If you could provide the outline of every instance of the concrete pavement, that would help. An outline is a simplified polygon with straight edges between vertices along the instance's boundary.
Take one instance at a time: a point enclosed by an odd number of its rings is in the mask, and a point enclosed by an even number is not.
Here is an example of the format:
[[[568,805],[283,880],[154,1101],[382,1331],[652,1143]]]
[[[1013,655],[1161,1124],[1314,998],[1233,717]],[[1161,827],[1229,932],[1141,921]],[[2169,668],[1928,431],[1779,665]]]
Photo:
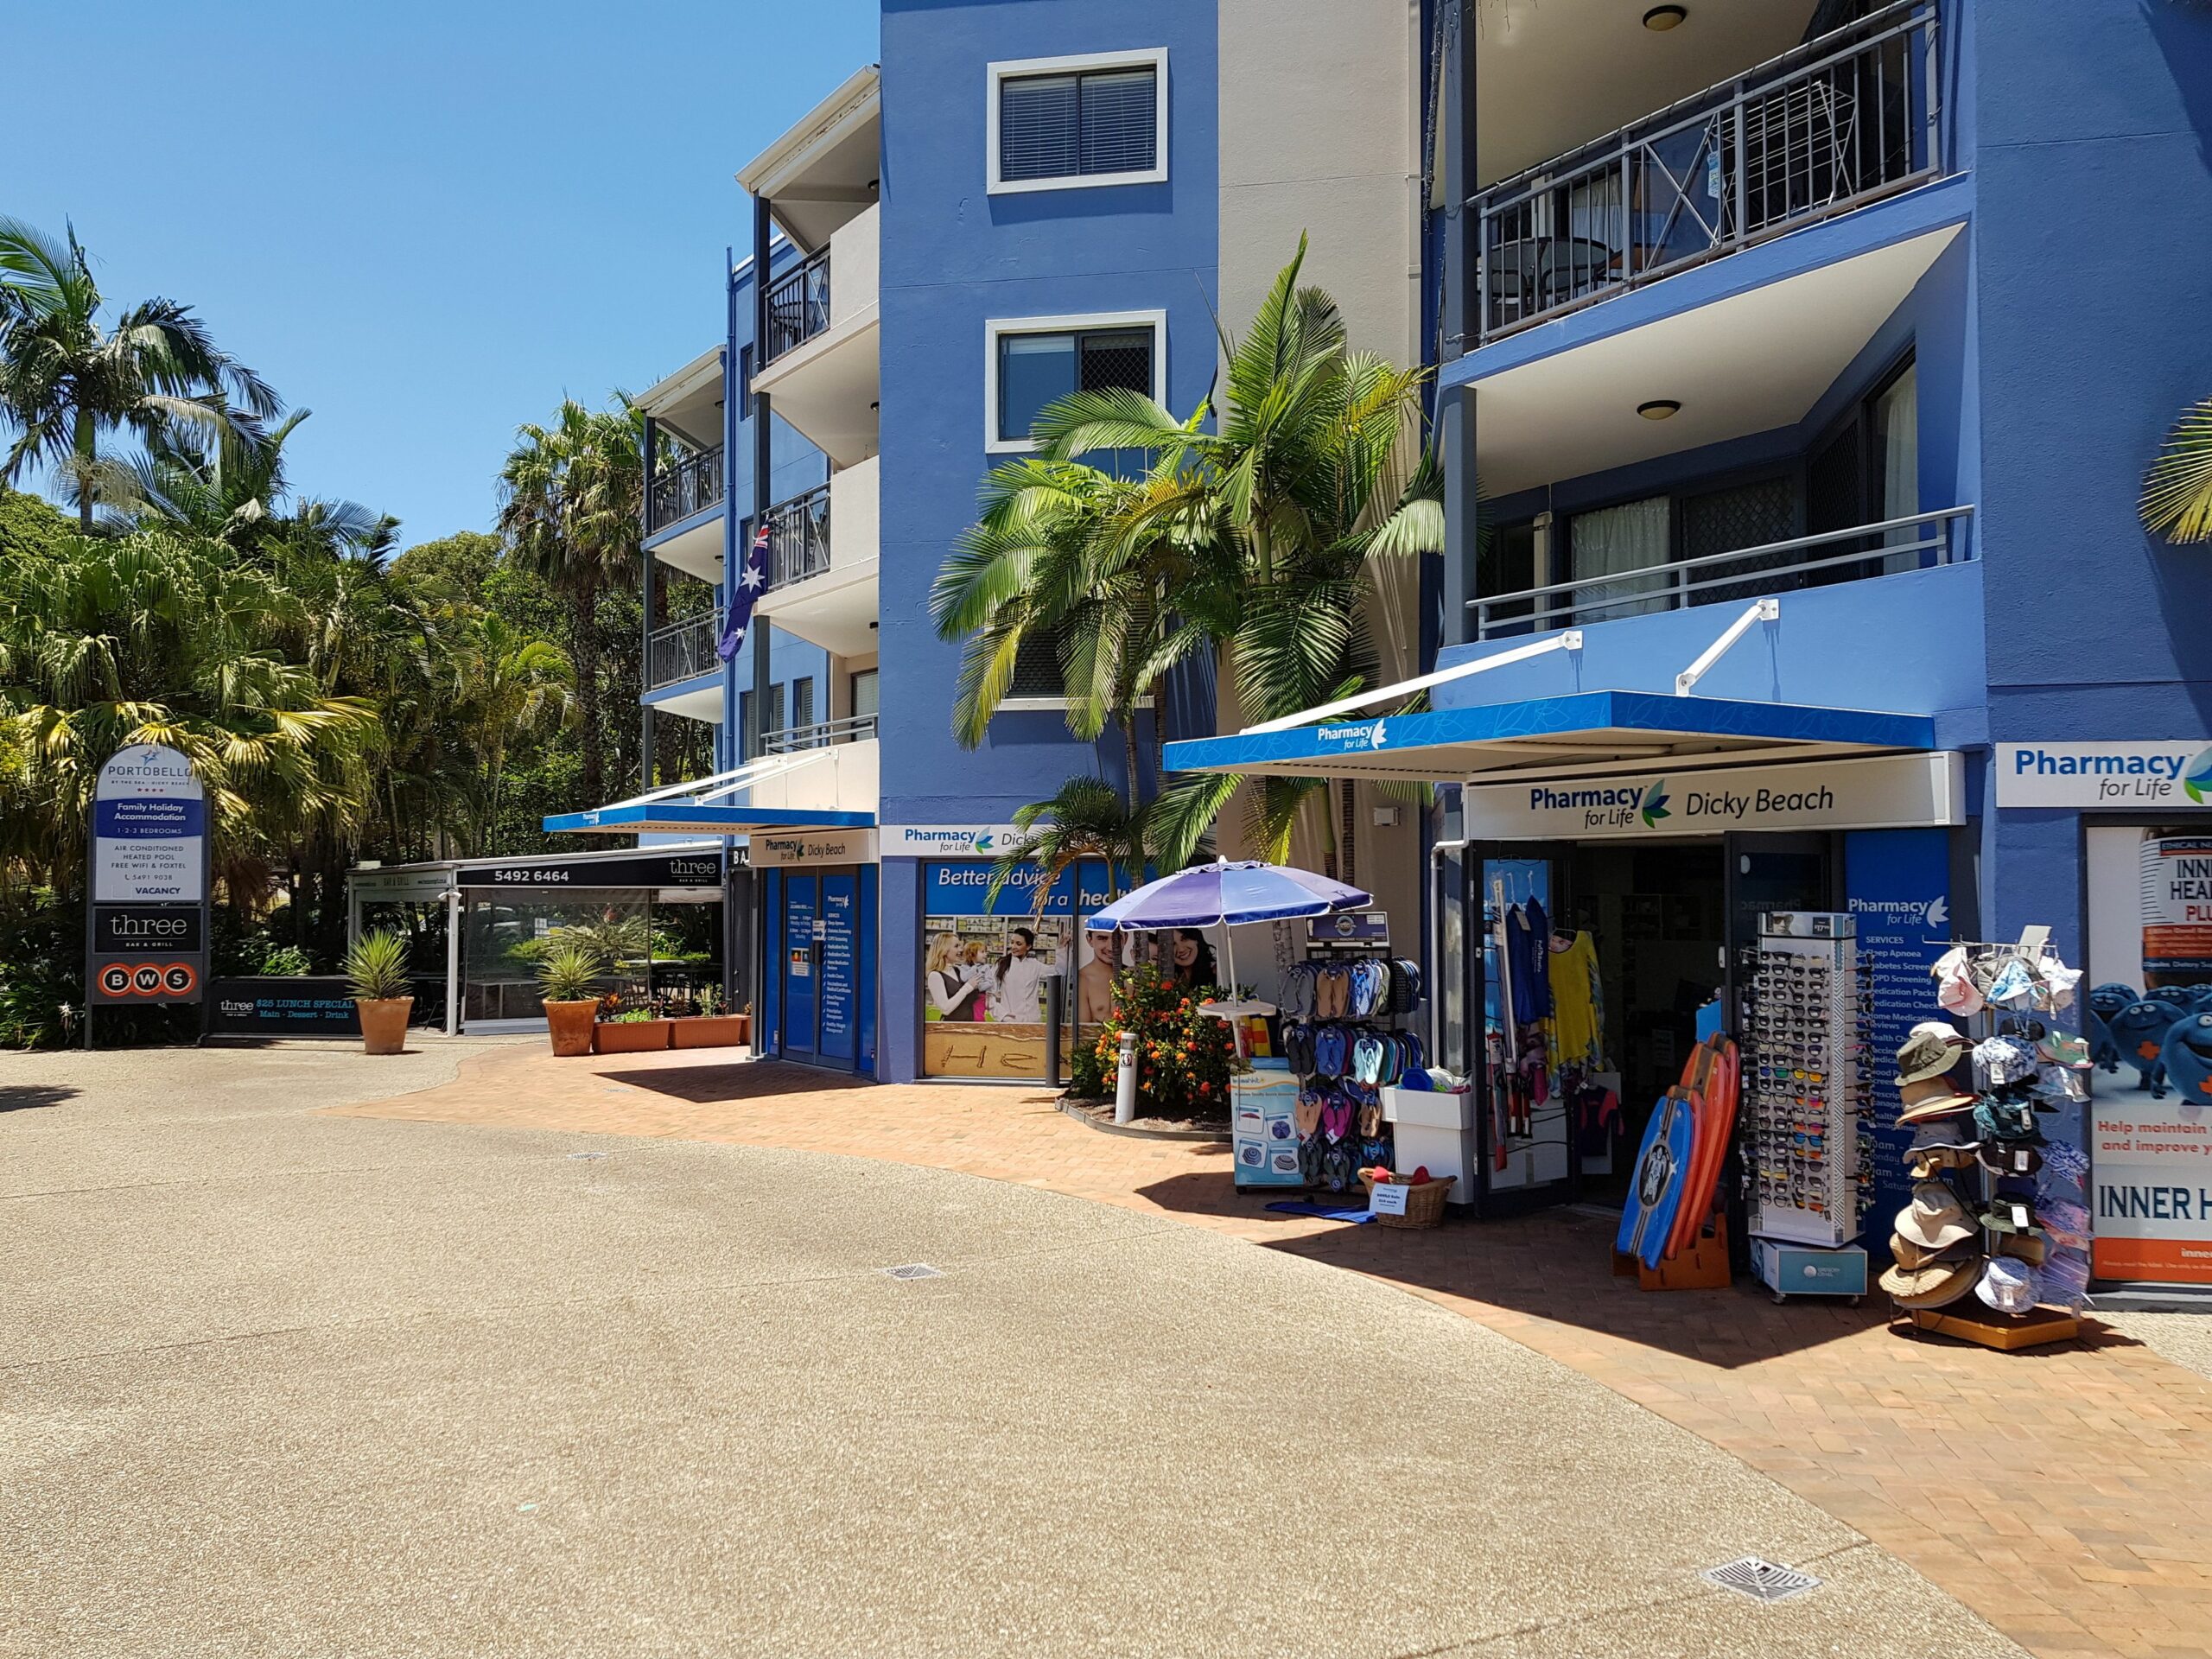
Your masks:
[[[0,1059],[0,1654],[50,1656],[1140,1655],[2016,1654],[2021,1650],[1859,1534],[1694,1435],[1484,1327],[1355,1274],[1143,1214],[955,1173],[770,1148],[321,1115],[318,1109],[442,1081],[454,1049],[374,1063],[348,1051],[285,1047],[239,1052]],[[1766,1608],[1706,1586],[1697,1571],[1747,1553],[1806,1568],[1821,1590]],[[918,1261],[944,1276],[901,1283],[881,1269]]]

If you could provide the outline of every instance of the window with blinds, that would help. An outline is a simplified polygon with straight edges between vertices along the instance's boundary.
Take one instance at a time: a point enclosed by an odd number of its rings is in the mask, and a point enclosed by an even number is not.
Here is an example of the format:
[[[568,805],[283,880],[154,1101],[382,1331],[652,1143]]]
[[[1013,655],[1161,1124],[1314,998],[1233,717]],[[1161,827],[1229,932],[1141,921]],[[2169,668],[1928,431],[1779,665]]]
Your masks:
[[[1160,167],[1160,64],[1148,62],[1058,73],[1007,74],[996,80],[998,129],[995,184],[1155,175]]]

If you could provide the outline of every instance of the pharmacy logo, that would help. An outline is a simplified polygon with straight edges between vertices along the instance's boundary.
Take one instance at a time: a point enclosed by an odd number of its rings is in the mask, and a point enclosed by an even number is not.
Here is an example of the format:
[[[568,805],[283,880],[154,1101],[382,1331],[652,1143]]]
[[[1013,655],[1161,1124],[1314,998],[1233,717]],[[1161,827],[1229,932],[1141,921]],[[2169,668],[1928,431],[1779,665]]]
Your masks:
[[[1643,826],[1648,829],[1655,828],[1658,822],[1671,816],[1667,804],[1669,798],[1665,791],[1665,782],[1662,779],[1655,781],[1644,793],[1639,805],[1639,814]]]
[[[1924,925],[1930,929],[1940,928],[1948,925],[1949,919],[1947,902],[1945,897],[1938,896],[1923,906],[1923,918]]]
[[[2184,791],[2192,802],[2198,804],[2207,804],[2208,795],[2212,795],[2212,748],[2207,748],[2196,755],[2187,766],[2183,780]]]
[[[995,837],[994,834],[987,832],[975,836],[972,839],[971,845],[972,850],[979,854],[988,854],[992,849]]]

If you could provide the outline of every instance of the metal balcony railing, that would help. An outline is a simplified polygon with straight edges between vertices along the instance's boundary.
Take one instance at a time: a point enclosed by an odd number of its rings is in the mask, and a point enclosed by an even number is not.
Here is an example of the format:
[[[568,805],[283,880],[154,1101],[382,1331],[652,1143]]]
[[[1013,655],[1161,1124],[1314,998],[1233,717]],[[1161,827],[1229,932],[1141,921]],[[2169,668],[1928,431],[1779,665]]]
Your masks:
[[[1623,572],[1611,572],[1466,601],[1474,614],[1477,641],[1594,623],[1624,616],[1751,599],[1862,578],[1973,559],[1969,506],[1942,510]]]
[[[829,326],[830,309],[830,246],[826,244],[771,283],[766,297],[767,340],[761,360],[764,365],[824,331]]]
[[[825,483],[771,508],[766,518],[770,531],[768,591],[829,570],[831,563],[830,486]]]
[[[662,466],[655,476],[652,488],[649,531],[658,531],[721,502],[724,499],[723,448],[718,444]]]
[[[764,753],[770,754],[787,753],[874,738],[876,734],[878,717],[874,713],[770,732],[763,736]]]
[[[717,665],[716,647],[719,635],[718,617],[710,612],[656,629],[648,637],[646,690],[654,690],[710,672]]]
[[[1942,172],[1936,8],[1931,0],[1901,0],[1721,85],[1476,194],[1478,344],[1911,187]]]

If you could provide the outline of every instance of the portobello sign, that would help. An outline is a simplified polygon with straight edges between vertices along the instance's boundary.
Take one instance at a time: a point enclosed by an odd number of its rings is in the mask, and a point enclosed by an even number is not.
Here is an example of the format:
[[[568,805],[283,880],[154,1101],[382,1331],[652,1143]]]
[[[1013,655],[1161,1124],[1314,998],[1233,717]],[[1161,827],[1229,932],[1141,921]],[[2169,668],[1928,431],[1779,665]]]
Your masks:
[[[148,745],[120,750],[100,769],[94,796],[87,946],[87,996],[93,1004],[195,1003],[201,1001],[207,965],[207,833],[206,791],[184,755],[168,747]]]

